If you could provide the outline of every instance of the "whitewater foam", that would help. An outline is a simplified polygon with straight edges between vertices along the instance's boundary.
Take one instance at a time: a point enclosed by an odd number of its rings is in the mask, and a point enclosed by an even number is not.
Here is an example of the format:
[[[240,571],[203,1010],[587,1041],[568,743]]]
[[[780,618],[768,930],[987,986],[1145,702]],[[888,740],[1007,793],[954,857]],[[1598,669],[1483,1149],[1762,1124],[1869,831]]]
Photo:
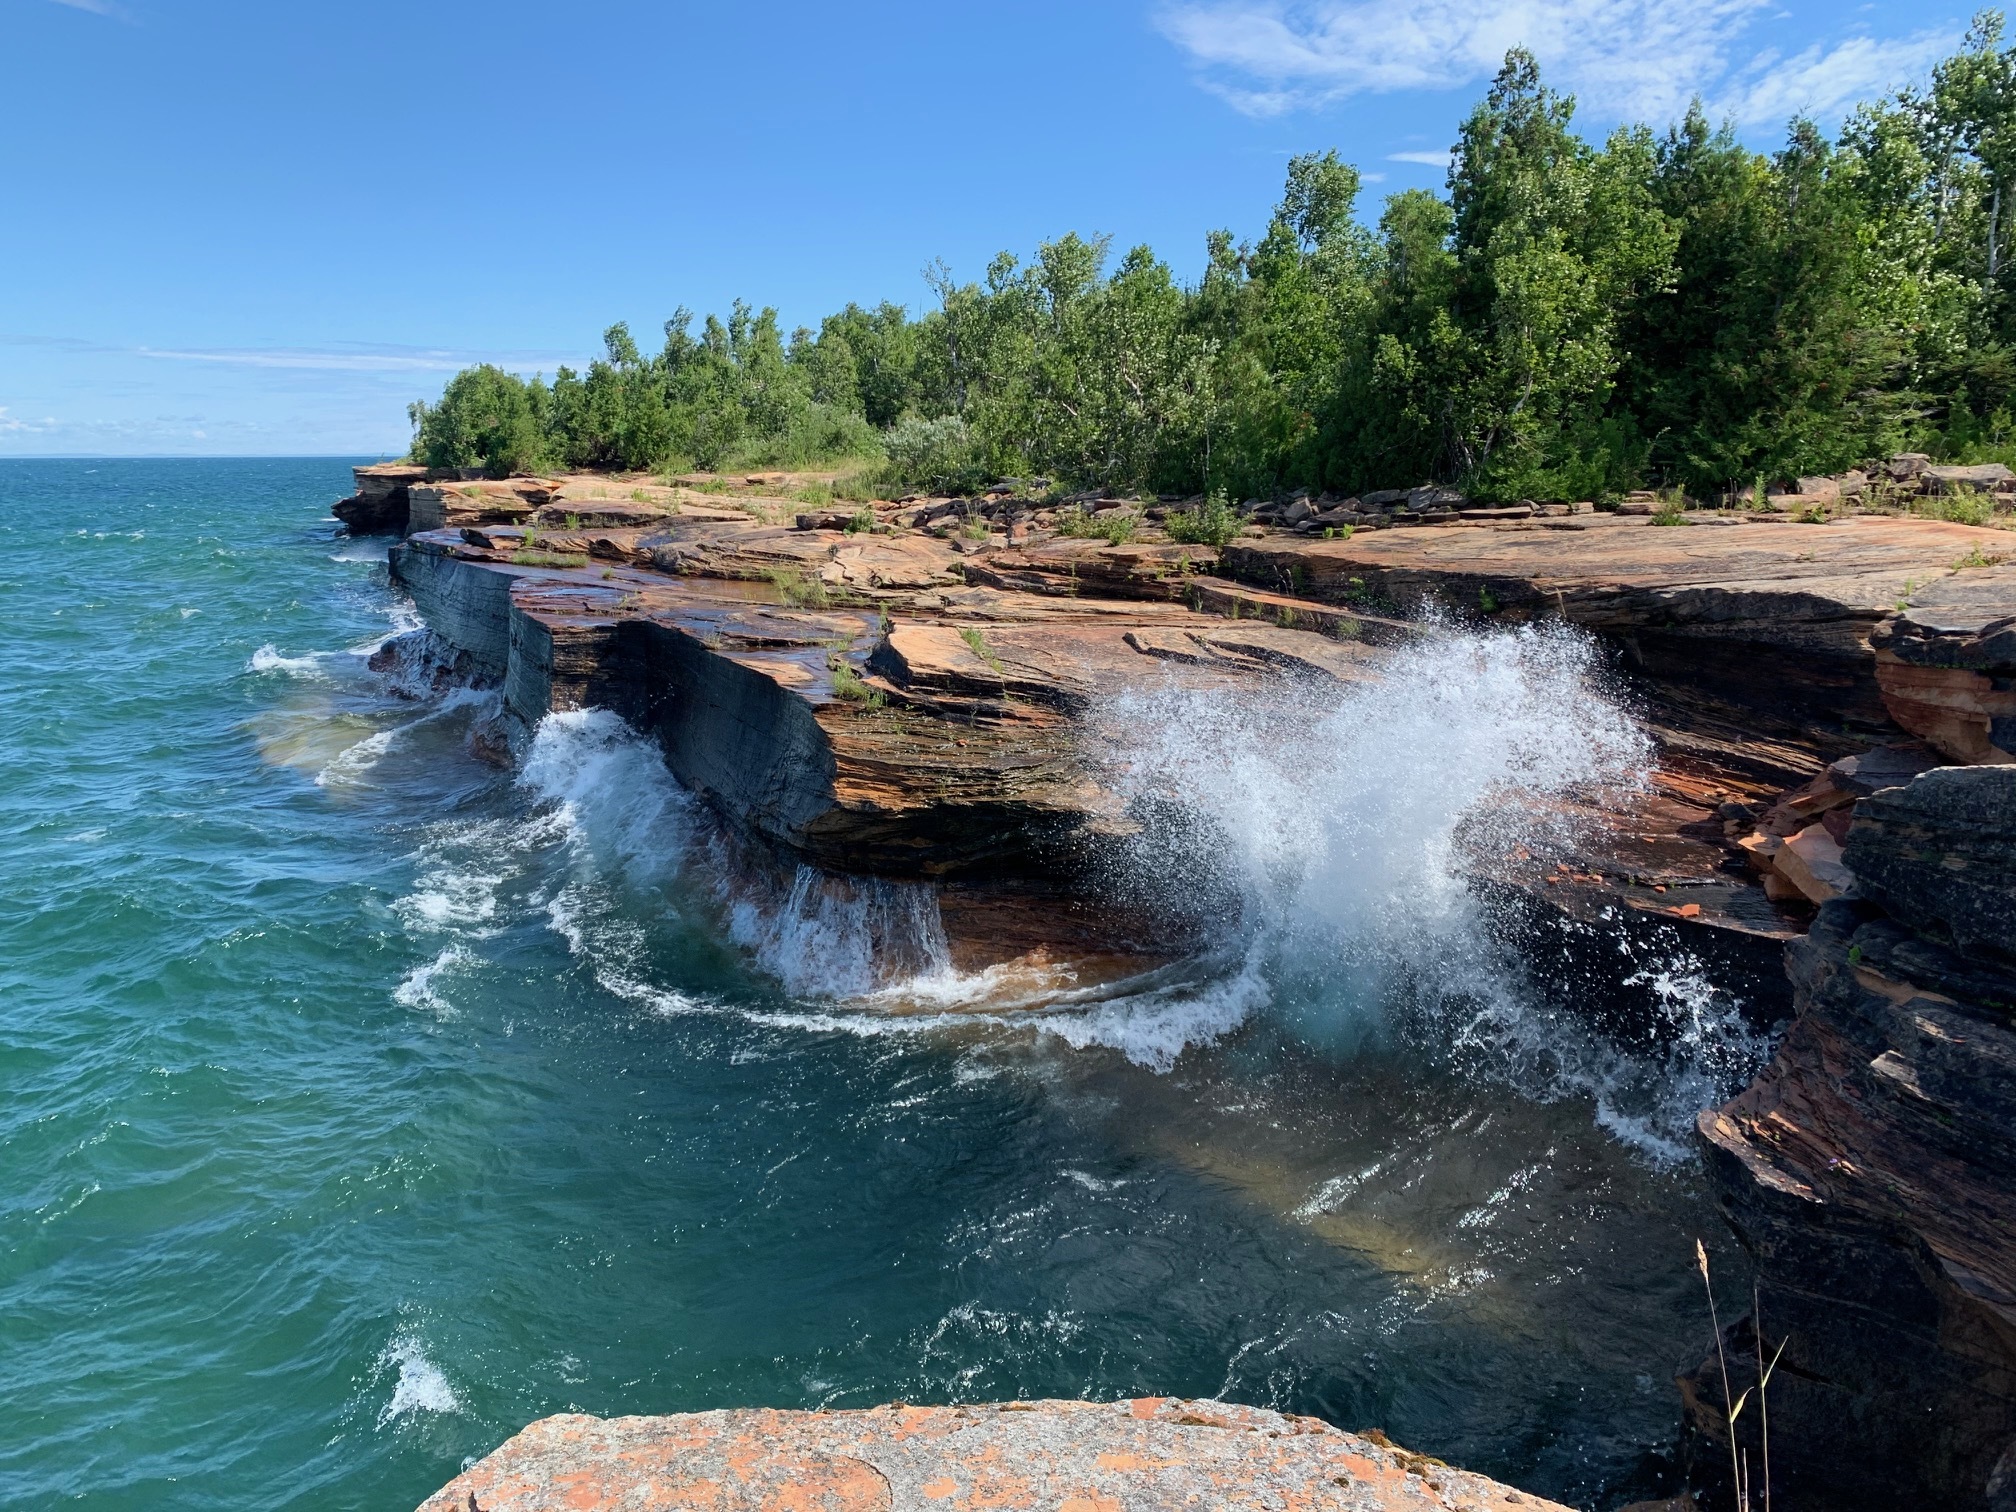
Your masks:
[[[728,900],[730,935],[796,995],[839,999],[859,998],[913,979],[946,978],[952,972],[935,890],[928,884],[864,877],[836,876],[800,864],[782,897],[745,876],[734,883]]]
[[[425,1011],[443,1019],[456,1013],[453,1005],[441,995],[437,985],[444,976],[477,963],[477,957],[462,945],[456,944],[444,948],[432,961],[416,967],[405,976],[393,991],[393,999],[402,1006]]]
[[[323,675],[323,657],[328,653],[310,653],[293,657],[284,656],[275,644],[267,643],[256,649],[245,667],[248,672],[260,674],[276,672],[298,677],[318,677]]]
[[[1270,1001],[1307,1037],[1338,1048],[1367,1033],[1410,1031],[1424,1049],[1539,1098],[1589,1097],[1604,1128],[1658,1161],[1677,1155],[1681,1124],[1754,1065],[1758,1045],[1733,1001],[1710,985],[1699,962],[1646,960],[1641,983],[1667,995],[1670,1023],[1659,1051],[1634,1055],[1543,999],[1466,879],[1467,862],[1523,846],[1542,854],[1573,835],[1566,799],[1624,795],[1642,787],[1653,746],[1605,686],[1594,643],[1562,626],[1443,633],[1384,662],[1379,680],[1336,690],[1298,689],[1238,700],[1166,686],[1118,697],[1103,710],[1092,751],[1145,825],[1120,883],[1176,912],[1236,919],[1224,932],[1244,953],[1216,1012],[1142,1016],[1136,1032],[1176,1054],[1189,1024],[1209,1033]]]
[[[317,787],[343,786],[357,783],[390,750],[401,730],[387,729],[376,733],[347,747],[315,776],[314,782]]]
[[[462,1402],[444,1373],[427,1355],[421,1341],[409,1334],[394,1337],[378,1360],[380,1370],[396,1368],[397,1374],[391,1397],[379,1413],[377,1425],[383,1429],[414,1413],[457,1414],[464,1410]]]

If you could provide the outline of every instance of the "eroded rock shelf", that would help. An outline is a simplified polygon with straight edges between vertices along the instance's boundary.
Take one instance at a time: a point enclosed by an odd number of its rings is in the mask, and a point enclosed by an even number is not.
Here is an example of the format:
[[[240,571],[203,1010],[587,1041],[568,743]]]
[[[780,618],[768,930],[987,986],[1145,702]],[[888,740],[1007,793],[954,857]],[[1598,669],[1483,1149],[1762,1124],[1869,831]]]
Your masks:
[[[1727,1107],[1702,1114],[1700,1144],[1732,1227],[1756,1264],[1761,1315],[1733,1326],[1733,1354],[1789,1340],[1774,1400],[1780,1482],[1829,1506],[2005,1507],[2016,1486],[2016,1145],[2012,1145],[2016,983],[2016,566],[2009,532],[1909,517],[1714,516],[1666,529],[1648,515],[1428,509],[1351,516],[1365,528],[1252,523],[1221,549],[1169,540],[1145,514],[1124,542],[1055,533],[1056,517],[1012,499],[804,508],[762,482],[725,490],[595,479],[446,480],[408,469],[360,469],[352,528],[404,531],[390,566],[463,672],[496,681],[521,726],[556,710],[606,706],[655,738],[680,781],[704,798],[753,871],[811,868],[838,888],[879,877],[935,887],[956,965],[969,970],[1025,957],[1074,958],[1090,976],[1122,974],[1190,948],[1181,918],[1145,914],[1101,891],[1099,858],[1137,825],[1094,751],[1104,710],[1149,684],[1231,701],[1340,691],[1384,676],[1423,643],[1498,624],[1563,622],[1596,637],[1658,755],[1641,789],[1564,801],[1559,845],[1474,853],[1473,877],[1554,918],[1655,921],[1746,956],[1762,981],[1786,954],[1796,1016],[1769,1069]],[[750,1425],[701,1418],[540,1424],[466,1480],[487,1508],[547,1505],[507,1477],[588,1441],[648,1458],[689,1437],[708,1455]],[[1353,1470],[1307,1506],[1495,1505],[1518,1495],[1450,1475],[1388,1481]],[[1716,1490],[1721,1387],[1705,1366],[1685,1383],[1697,1486]],[[772,1414],[820,1467],[838,1439],[886,1442],[872,1413],[793,1421]],[[892,1489],[924,1462],[894,1448],[860,1478],[858,1505],[923,1505]],[[940,1410],[935,1453],[1006,1431],[987,1409]],[[1055,1407],[1061,1454],[1084,1456],[1112,1423]],[[1311,1432],[1291,1475],[1363,1449]],[[1290,1445],[1303,1430],[1240,1420],[1239,1430]]]

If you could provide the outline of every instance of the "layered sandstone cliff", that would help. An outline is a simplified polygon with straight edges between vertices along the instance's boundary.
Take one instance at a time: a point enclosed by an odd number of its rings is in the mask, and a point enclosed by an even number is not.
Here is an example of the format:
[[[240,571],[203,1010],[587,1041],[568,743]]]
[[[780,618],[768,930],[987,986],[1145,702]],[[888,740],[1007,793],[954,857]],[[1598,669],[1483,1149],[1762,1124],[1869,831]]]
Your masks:
[[[1566,920],[1654,920],[1742,952],[1763,982],[1786,942],[1799,1013],[1769,1071],[1702,1126],[1703,1147],[1732,1224],[1757,1263],[1765,1338],[1790,1340],[1772,1395],[1774,1463],[1803,1504],[2002,1506],[2014,1494],[2010,1114],[2015,822],[2016,577],[2002,531],[1894,516],[1805,523],[1731,515],[1672,530],[1635,517],[1484,512],[1336,536],[1252,526],[1223,549],[1169,541],[1145,514],[1123,544],[1058,534],[1010,499],[809,510],[757,488],[730,494],[596,479],[406,480],[408,520],[391,567],[466,672],[496,681],[517,721],[583,705],[612,708],[655,737],[679,779],[708,802],[750,865],[845,890],[870,877],[922,880],[934,888],[961,968],[1052,952],[1118,972],[1186,948],[1182,919],[1136,913],[1100,891],[1101,859],[1137,822],[1085,751],[1098,710],[1150,682],[1237,701],[1377,679],[1412,646],[1466,625],[1560,619],[1601,638],[1659,756],[1642,792],[1565,800],[1553,848],[1474,854],[1473,876]],[[1715,1491],[1720,1383],[1698,1374],[1688,1389],[1697,1474]],[[1748,1359],[1748,1321],[1729,1340]]]
[[[1823,905],[1812,931],[1787,948],[1798,1014],[1769,1068],[1733,1102],[1700,1117],[1701,1145],[1729,1222],[1755,1265],[1758,1308],[1727,1331],[1736,1392],[1755,1381],[1756,1334],[1784,1357],[1769,1389],[1770,1456],[1780,1504],[1848,1509],[1914,1506],[1996,1510],[2016,1504],[2016,981],[2016,767],[1937,768],[1862,800],[1846,839],[1850,894]],[[1729,1478],[1721,1368],[1712,1357],[1687,1382],[1695,1478],[1711,1487]],[[1737,1418],[1742,1445],[1760,1474],[1765,1449],[1757,1413]]]

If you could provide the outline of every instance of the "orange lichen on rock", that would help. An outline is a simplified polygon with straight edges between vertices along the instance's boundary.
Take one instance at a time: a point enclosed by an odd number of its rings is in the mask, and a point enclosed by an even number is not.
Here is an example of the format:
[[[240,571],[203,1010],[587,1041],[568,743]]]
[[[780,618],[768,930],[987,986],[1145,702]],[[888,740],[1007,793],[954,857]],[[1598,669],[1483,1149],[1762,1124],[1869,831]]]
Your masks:
[[[1390,1445],[1381,1434],[1363,1438],[1312,1419],[1222,1402],[1147,1398],[1110,1404],[1066,1400],[932,1408],[899,1405],[848,1412],[729,1411],[605,1420],[570,1413],[536,1422],[427,1500],[420,1512],[772,1512],[867,1512],[871,1509],[935,1509],[939,1512],[1115,1512],[1148,1507],[1356,1512],[1478,1512],[1512,1503],[1549,1512],[1566,1509]]]

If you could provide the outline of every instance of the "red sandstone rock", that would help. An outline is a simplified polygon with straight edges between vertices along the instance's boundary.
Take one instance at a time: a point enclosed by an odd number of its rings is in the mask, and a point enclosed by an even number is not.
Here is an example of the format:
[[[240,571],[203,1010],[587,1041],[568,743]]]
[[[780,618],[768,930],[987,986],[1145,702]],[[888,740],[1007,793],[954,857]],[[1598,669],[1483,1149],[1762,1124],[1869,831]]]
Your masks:
[[[1109,1404],[1051,1400],[962,1407],[890,1407],[834,1413],[745,1410],[607,1419],[565,1414],[535,1423],[424,1502],[419,1512],[756,1512],[877,1512],[1037,1512],[1147,1512],[1151,1509],[1306,1512],[1567,1512],[1557,1504],[1310,1418],[1213,1401],[1146,1398]]]

